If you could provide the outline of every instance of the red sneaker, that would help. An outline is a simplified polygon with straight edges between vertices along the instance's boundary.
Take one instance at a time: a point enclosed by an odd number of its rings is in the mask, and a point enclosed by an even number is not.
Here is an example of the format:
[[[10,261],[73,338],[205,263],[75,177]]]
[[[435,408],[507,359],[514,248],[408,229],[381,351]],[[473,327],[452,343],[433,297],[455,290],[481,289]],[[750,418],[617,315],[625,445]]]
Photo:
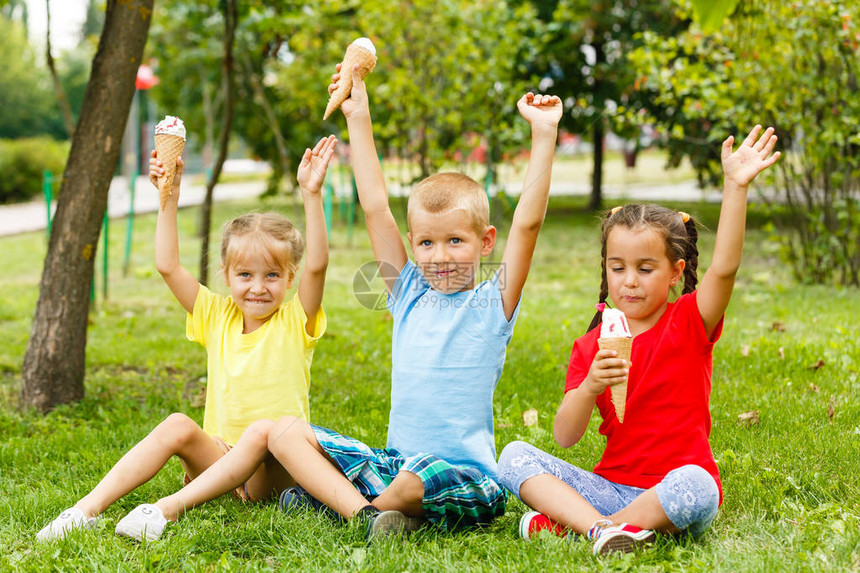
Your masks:
[[[534,510],[523,515],[520,521],[519,530],[520,536],[524,539],[529,539],[535,536],[542,531],[549,531],[553,534],[560,537],[567,537],[570,532],[566,528],[550,519],[549,517]]]
[[[656,533],[652,530],[642,529],[638,527],[624,523],[620,524],[622,525],[602,528],[598,531],[594,540],[593,553],[594,555],[610,553],[614,551],[628,553],[653,543],[656,538]]]

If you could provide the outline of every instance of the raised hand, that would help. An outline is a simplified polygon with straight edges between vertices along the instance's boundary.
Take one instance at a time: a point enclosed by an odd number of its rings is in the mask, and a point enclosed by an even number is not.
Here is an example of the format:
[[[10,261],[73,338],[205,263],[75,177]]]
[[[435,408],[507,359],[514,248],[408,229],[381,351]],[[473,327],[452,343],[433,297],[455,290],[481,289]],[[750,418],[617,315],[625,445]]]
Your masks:
[[[772,153],[774,147],[778,139],[772,127],[768,127],[759,138],[762,125],[756,125],[748,135],[737,150],[733,152],[734,136],[730,136],[722,143],[721,156],[724,175],[727,183],[733,183],[740,186],[748,186],[760,172],[774,164],[779,158],[781,154],[779,151]]]
[[[563,106],[561,100],[558,96],[535,94],[528,92],[520,98],[517,104],[518,109],[523,118],[531,124],[533,128],[538,128],[542,127],[555,129],[560,121],[563,110]]]
[[[328,87],[328,93],[331,94],[336,88],[342,74],[349,73],[353,73],[353,82],[350,96],[341,104],[340,108],[346,118],[362,110],[368,110],[368,101],[366,87],[358,72],[358,65],[355,65],[355,70],[342,70],[342,63],[337,63],[336,68],[337,73],[331,76],[331,83]]]
[[[321,139],[312,150],[307,148],[298,166],[297,180],[303,192],[307,192],[313,195],[318,195],[324,182],[328,165],[333,155],[337,140],[334,134]]]
[[[164,176],[165,172],[162,162],[158,160],[156,150],[152,150],[149,164],[150,166],[149,179],[153,186],[158,187],[158,179]],[[181,156],[176,159],[176,169],[173,180],[173,186],[172,193],[178,196],[182,175],[184,168],[184,162]]]

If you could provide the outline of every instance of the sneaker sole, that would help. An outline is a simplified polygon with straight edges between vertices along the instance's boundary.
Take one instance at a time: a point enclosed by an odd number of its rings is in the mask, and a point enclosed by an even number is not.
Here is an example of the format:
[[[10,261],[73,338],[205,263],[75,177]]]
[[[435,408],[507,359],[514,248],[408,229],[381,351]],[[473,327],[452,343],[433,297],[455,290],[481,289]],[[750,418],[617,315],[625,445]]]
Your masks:
[[[402,535],[416,530],[423,526],[427,521],[423,518],[413,517],[407,516],[398,511],[382,511],[374,517],[368,532],[368,541],[378,537],[392,535]]]
[[[653,544],[656,539],[656,534],[652,531],[642,531],[641,537],[636,534],[617,532],[611,534],[607,534],[605,541],[600,539],[601,544],[595,544],[593,552],[596,555],[605,555],[614,552],[629,553],[649,545]]]
[[[519,534],[522,539],[528,540],[530,539],[529,532],[529,526],[531,519],[535,516],[540,514],[536,511],[530,511],[523,515],[520,521],[519,526]]]

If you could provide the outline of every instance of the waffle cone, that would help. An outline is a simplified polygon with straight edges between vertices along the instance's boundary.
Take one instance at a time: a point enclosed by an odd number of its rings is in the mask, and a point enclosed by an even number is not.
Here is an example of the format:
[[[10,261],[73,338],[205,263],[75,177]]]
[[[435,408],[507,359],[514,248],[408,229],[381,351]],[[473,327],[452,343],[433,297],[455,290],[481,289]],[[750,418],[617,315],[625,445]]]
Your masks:
[[[353,83],[352,74],[353,67],[358,63],[359,69],[359,75],[363,81],[367,76],[375,67],[377,60],[377,56],[372,53],[367,49],[355,44],[350,44],[347,49],[340,71],[340,77],[336,89],[331,93],[323,119],[327,119],[329,115],[343,103],[350,95]]]
[[[160,208],[163,210],[169,197],[171,196],[173,187],[173,181],[176,171],[176,161],[181,155],[185,145],[185,139],[177,135],[165,134],[156,134],[154,139],[157,153],[157,157],[162,163],[165,170],[165,174],[157,180],[160,202]]]
[[[601,350],[606,349],[616,350],[617,357],[625,360],[629,362],[631,355],[633,337],[607,337],[598,339],[598,345]],[[619,422],[623,423],[626,408],[627,388],[627,382],[610,386],[611,399]]]

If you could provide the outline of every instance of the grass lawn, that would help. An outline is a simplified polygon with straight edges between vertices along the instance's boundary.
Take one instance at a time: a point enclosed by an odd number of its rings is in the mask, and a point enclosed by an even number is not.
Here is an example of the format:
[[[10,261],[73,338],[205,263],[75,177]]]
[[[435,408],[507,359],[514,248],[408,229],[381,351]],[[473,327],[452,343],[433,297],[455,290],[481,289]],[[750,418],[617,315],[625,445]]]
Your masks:
[[[487,529],[447,535],[425,530],[407,541],[390,540],[367,547],[359,528],[342,527],[310,514],[285,516],[272,504],[244,504],[226,496],[189,513],[156,542],[138,545],[113,535],[116,520],[139,503],[155,500],[178,487],[182,471],[175,459],[154,479],[107,510],[98,530],[76,533],[60,543],[34,544],[37,531],[96,484],[113,463],[171,411],[183,411],[202,421],[201,389],[205,374],[204,349],[184,340],[184,315],[153,268],[154,216],[139,217],[134,230],[133,256],[127,278],[120,272],[125,223],[112,224],[110,300],[98,300],[88,333],[86,399],[43,416],[17,410],[21,365],[34,309],[46,243],[43,232],[0,239],[4,269],[0,279],[0,441],[0,570],[159,570],[580,571],[860,571],[860,411],[860,341],[856,332],[860,310],[858,291],[794,284],[760,227],[766,222],[751,214],[746,252],[722,338],[715,348],[711,443],[722,474],[725,500],[711,529],[699,540],[661,538],[654,550],[621,558],[593,558],[588,544],[543,537],[528,543],[517,538],[516,526],[526,507],[512,498],[506,515]],[[554,198],[538,246],[506,366],[494,400],[497,448],[521,438],[587,468],[597,462],[603,445],[595,417],[583,441],[564,452],[551,437],[552,417],[561,398],[570,347],[591,318],[599,284],[599,249],[596,217],[583,213],[581,199]],[[324,302],[329,318],[328,331],[316,350],[311,398],[313,420],[375,445],[384,445],[388,410],[391,323],[387,314],[362,308],[353,293],[353,276],[372,256],[361,222],[351,238],[340,221],[332,233],[331,263]],[[710,260],[718,206],[702,204],[675,205],[705,222],[700,245],[703,270]],[[180,214],[181,256],[188,268],[196,269],[198,241],[193,238],[197,210],[185,210]],[[224,220],[260,204],[234,203],[215,205],[215,228]],[[301,210],[288,199],[276,199],[264,205],[293,217]],[[521,414],[532,407],[539,411],[539,425],[525,428]],[[759,423],[741,423],[738,415],[757,410]],[[511,214],[506,212],[499,236],[505,237]],[[491,260],[500,260],[502,240]]]

